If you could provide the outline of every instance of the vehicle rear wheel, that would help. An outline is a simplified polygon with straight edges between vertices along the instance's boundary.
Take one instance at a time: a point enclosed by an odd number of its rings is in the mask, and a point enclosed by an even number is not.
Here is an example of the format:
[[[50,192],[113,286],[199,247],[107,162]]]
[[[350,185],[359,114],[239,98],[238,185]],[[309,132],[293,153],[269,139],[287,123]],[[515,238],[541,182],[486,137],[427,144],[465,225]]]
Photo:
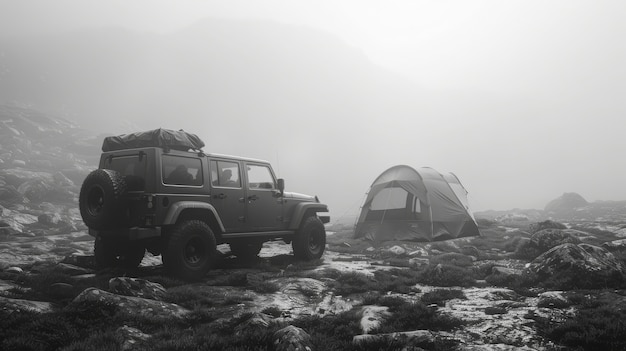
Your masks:
[[[127,270],[131,270],[137,268],[142,261],[145,253],[145,249],[139,242],[126,242],[122,240],[117,240],[108,238],[96,237],[94,245],[94,253],[97,269],[114,268],[121,268]]]
[[[216,242],[214,234],[210,227],[205,222],[198,220],[187,220],[176,225],[170,235],[167,246],[162,254],[162,258],[165,268],[174,275],[183,279],[192,280],[196,280],[202,278],[211,267],[216,258]]]
[[[250,259],[256,257],[262,249],[263,242],[234,242],[229,244],[232,254],[239,258],[246,259]]]
[[[101,230],[114,229],[120,226],[125,220],[125,202],[122,196],[126,193],[127,187],[125,179],[120,173],[112,170],[104,169],[98,169],[91,172],[85,179],[81,187],[79,198],[79,209],[84,222],[90,228],[97,230]]]
[[[311,260],[320,258],[322,256],[325,249],[326,241],[326,234],[324,225],[318,217],[314,216],[310,216],[303,221],[292,243],[295,258],[299,260]]]

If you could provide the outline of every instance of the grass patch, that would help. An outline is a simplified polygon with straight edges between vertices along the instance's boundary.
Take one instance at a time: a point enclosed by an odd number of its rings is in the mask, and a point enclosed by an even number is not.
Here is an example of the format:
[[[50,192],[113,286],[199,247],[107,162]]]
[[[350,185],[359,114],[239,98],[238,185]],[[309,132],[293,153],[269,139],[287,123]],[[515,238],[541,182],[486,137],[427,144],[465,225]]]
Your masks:
[[[168,289],[164,301],[177,304],[188,309],[198,309],[238,304],[247,301],[251,301],[253,298],[244,292],[234,291],[230,289],[218,289],[208,288],[200,286],[185,285]]]
[[[626,311],[605,306],[597,307],[584,307],[577,311],[576,315],[564,322],[558,323],[552,322],[545,320],[539,320],[537,326],[538,332],[549,339],[555,342],[573,349],[586,350],[626,350],[626,324],[622,323],[626,318]]]
[[[458,286],[466,287],[473,286],[476,281],[472,270],[468,268],[442,264],[435,265],[430,265],[424,268],[420,273],[420,282],[427,285],[447,287]]]
[[[386,318],[384,322],[379,327],[372,331],[373,334],[399,332],[400,331],[408,331],[425,329],[439,331],[450,331],[458,328],[464,325],[463,320],[447,315],[438,313],[436,309],[427,307],[423,302],[406,302],[390,306],[389,311],[393,314]]]

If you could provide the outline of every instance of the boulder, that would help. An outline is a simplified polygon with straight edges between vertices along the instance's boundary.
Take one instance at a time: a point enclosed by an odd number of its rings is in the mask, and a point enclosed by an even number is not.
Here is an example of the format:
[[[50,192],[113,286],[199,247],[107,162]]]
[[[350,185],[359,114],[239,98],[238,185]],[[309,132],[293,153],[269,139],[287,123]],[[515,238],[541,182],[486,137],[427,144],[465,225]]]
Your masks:
[[[613,287],[620,286],[625,280],[626,268],[615,256],[605,249],[594,245],[566,243],[555,247],[537,257],[530,265],[529,269],[549,286],[565,290],[575,288],[587,289]]]
[[[160,284],[152,282],[142,279],[126,277],[116,277],[109,280],[109,291],[113,293],[122,295],[162,301],[166,294],[165,288]]]
[[[274,343],[276,351],[311,351],[312,349],[311,339],[310,335],[300,328],[290,325],[279,330],[274,333]]]
[[[70,308],[85,302],[98,302],[110,304],[118,307],[121,312],[131,315],[137,315],[146,317],[167,318],[181,318],[187,315],[190,311],[178,305],[154,300],[135,297],[124,296],[111,293],[95,288],[88,288],[76,297],[67,307]]]
[[[268,315],[263,313],[256,312],[251,315],[245,320],[238,324],[234,329],[236,335],[240,335],[244,332],[254,328],[257,329],[263,330],[268,328],[269,324],[272,319],[272,317]]]
[[[131,327],[124,325],[117,329],[116,333],[120,335],[124,341],[123,341],[121,350],[136,350],[140,344],[147,341],[151,336],[142,332],[142,331],[136,328]]]
[[[554,247],[562,244],[567,243],[579,244],[580,240],[579,239],[564,231],[564,230],[552,228],[548,228],[535,232],[530,238],[530,243],[537,247],[542,253]]]
[[[532,235],[533,234],[544,229],[566,229],[566,226],[560,223],[552,221],[553,220],[546,220],[546,221],[534,223],[529,226],[529,231]]]
[[[402,256],[406,254],[406,249],[403,248],[403,247],[396,245],[394,246],[383,250],[382,253],[385,253],[391,256]]]

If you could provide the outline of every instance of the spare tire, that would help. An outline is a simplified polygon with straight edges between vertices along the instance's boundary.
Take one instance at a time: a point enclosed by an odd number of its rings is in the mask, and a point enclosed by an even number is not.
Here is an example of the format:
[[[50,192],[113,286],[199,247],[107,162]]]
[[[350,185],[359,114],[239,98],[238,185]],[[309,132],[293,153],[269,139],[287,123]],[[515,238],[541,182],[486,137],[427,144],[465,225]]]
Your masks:
[[[124,198],[127,189],[127,185],[125,179],[119,172],[106,169],[98,169],[91,172],[85,179],[81,187],[79,198],[79,209],[84,222],[90,228],[96,230],[106,230],[119,228],[122,224],[126,222],[126,202]]]

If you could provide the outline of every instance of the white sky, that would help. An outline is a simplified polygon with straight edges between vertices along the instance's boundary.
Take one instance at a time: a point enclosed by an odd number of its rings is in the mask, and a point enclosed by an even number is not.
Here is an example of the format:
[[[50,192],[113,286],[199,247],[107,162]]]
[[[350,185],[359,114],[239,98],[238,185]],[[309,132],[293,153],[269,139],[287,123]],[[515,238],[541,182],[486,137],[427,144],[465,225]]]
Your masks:
[[[590,201],[626,199],[626,187],[611,185],[626,180],[626,143],[623,138],[626,89],[626,1],[582,0],[523,1],[513,0],[404,0],[376,1],[372,0],[314,1],[275,0],[267,1],[244,0],[214,1],[190,0],[54,0],[0,0],[0,34],[32,34],[83,27],[120,26],[164,33],[182,28],[202,18],[268,19],[318,28],[334,34],[363,51],[373,62],[410,78],[425,88],[443,91],[464,91],[481,92],[508,99],[541,101],[543,107],[554,111],[554,117],[547,120],[512,121],[500,116],[489,116],[469,122],[458,119],[468,127],[464,132],[473,133],[472,126],[492,139],[482,145],[476,136],[471,152],[494,155],[491,159],[480,159],[490,167],[499,167],[498,158],[519,158],[518,168],[532,168],[549,179],[543,186],[552,186],[553,192],[543,190],[542,196],[520,197],[515,207],[542,208],[546,202],[568,191],[577,191]],[[459,177],[474,196],[474,205],[477,210],[491,208],[493,203],[480,197],[492,184],[507,183],[500,174],[509,171],[513,180],[519,170],[509,161],[501,166],[510,169],[500,170],[499,179],[491,179],[487,168],[482,176]],[[548,157],[533,158],[543,148],[555,152],[563,148],[569,152]],[[524,149],[535,149],[533,153],[524,153]],[[504,208],[516,202],[513,198]],[[449,168],[440,171],[456,171]]]

